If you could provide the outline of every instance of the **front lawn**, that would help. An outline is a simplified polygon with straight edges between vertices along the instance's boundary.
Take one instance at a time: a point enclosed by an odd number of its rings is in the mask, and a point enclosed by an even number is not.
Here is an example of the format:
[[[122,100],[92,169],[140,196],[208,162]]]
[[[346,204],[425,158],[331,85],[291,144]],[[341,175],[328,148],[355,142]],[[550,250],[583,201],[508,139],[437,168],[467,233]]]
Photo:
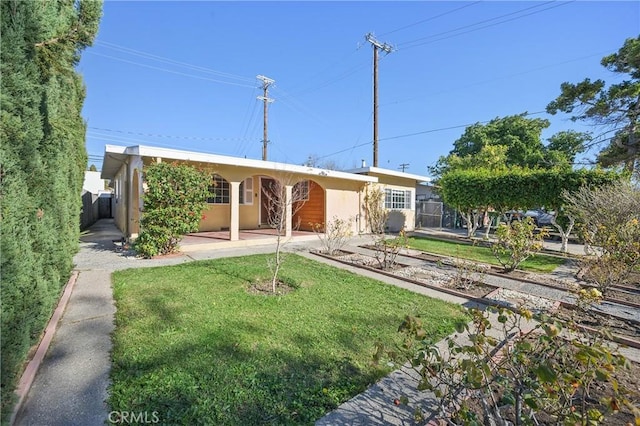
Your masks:
[[[410,248],[421,250],[426,252],[448,256],[455,258],[466,259],[498,266],[501,266],[493,254],[490,248],[486,247],[428,238],[420,237],[410,237],[408,243]],[[518,268],[526,271],[546,273],[552,272],[556,268],[566,262],[563,258],[555,256],[550,256],[542,254],[537,254],[522,262]]]
[[[429,328],[426,332],[436,341],[453,331],[455,322],[466,320],[461,307],[426,297],[295,255],[289,255],[280,275],[285,281],[300,286],[294,291],[282,296],[255,295],[247,291],[248,285],[269,275],[265,255],[257,255],[190,263],[178,266],[126,270],[114,273],[114,293],[117,307],[110,395],[110,410],[155,414],[162,424],[254,425],[259,424],[310,424],[389,372],[390,368],[373,366],[371,362],[377,340],[389,343],[399,338],[397,329],[405,315],[421,315]]]

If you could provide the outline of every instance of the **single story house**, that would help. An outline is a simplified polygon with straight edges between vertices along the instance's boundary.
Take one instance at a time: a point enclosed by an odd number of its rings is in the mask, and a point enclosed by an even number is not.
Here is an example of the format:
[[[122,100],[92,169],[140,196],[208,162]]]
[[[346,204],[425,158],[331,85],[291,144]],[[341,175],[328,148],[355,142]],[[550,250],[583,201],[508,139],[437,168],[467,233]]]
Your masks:
[[[288,198],[294,191],[303,195],[304,203],[295,214],[291,207],[287,209],[286,236],[291,236],[293,229],[312,230],[312,224],[323,224],[335,218],[352,219],[352,232],[357,233],[367,233],[363,201],[367,188],[378,183],[382,177],[386,189],[392,189],[386,202],[387,208],[394,210],[401,207],[403,213],[415,208],[415,182],[420,179],[400,176],[406,174],[374,168],[362,173],[354,173],[267,161],[140,145],[130,146],[106,145],[101,175],[102,179],[109,179],[114,190],[114,217],[116,225],[129,238],[136,238],[140,231],[140,221],[144,208],[144,167],[154,162],[179,162],[191,164],[199,168],[213,171],[212,194],[199,226],[199,231],[228,231],[230,241],[238,241],[240,230],[252,230],[269,227],[265,195],[275,179],[285,187]],[[413,229],[414,220],[407,217],[404,222],[409,230]],[[407,202],[402,200],[410,196],[411,200]]]
[[[416,216],[416,207],[417,191],[426,183],[432,181],[429,177],[397,171],[376,167],[364,166],[360,168],[349,170],[347,172],[365,175],[377,178],[378,185],[385,191],[385,208],[389,210],[389,218],[387,222],[387,227],[390,232],[398,232],[403,229],[410,231],[415,230]]]

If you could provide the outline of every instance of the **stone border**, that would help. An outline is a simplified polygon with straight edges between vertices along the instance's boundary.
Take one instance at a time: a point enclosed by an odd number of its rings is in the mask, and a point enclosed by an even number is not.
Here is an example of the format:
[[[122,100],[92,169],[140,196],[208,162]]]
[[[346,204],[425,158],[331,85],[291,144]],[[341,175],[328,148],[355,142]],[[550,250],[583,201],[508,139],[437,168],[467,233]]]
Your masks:
[[[19,383],[15,391],[18,397],[18,400],[13,409],[9,424],[13,425],[17,416],[20,411],[37,373],[47,352],[53,338],[59,322],[63,315],[80,272],[74,269],[65,287],[62,295],[44,331],[33,358],[29,361],[21,376]]]

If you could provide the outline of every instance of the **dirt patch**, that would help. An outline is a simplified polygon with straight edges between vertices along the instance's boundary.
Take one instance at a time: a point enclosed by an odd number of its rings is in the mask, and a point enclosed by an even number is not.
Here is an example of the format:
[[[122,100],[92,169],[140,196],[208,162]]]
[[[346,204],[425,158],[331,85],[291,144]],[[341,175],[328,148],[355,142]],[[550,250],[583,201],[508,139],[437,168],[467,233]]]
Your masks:
[[[591,288],[593,286],[584,281],[579,280],[573,277],[560,277],[554,274],[533,273],[521,271],[514,271],[505,276],[531,281],[569,291],[577,291],[583,288]],[[619,301],[623,303],[628,303],[636,305],[640,305],[640,288],[629,284],[628,288],[609,288],[605,295],[605,298],[612,301]]]
[[[435,268],[425,268],[413,266],[406,266],[408,267],[397,268],[389,272],[400,278],[407,279],[435,287],[447,288],[467,295],[471,297],[480,298],[495,290],[495,287],[478,282],[460,274],[456,274],[446,270],[439,270]]]
[[[265,296],[279,296],[287,294],[295,290],[295,287],[288,284],[280,280],[276,281],[275,293],[273,290],[273,285],[271,280],[263,280],[251,284],[247,287],[247,291],[251,294]]]
[[[572,309],[565,306],[560,306],[557,311],[557,315],[559,319],[566,321],[572,318],[577,324],[601,331],[608,331],[617,335],[630,338],[636,341],[640,341],[640,324],[634,321],[627,320],[602,313],[592,309],[586,312],[576,309]]]

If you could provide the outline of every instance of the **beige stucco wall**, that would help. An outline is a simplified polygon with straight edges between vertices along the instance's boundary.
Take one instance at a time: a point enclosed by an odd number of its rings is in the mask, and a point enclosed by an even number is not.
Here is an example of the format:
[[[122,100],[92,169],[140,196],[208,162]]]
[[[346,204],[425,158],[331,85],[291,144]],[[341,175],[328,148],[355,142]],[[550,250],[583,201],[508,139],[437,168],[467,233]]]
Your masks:
[[[362,231],[359,226],[361,216],[361,199],[360,190],[365,186],[363,182],[334,179],[314,176],[312,180],[323,188],[325,192],[325,221],[330,221],[334,216],[345,220],[352,219],[352,232],[355,234]],[[249,205],[243,204],[239,205],[239,213],[240,229],[255,229],[259,227],[260,217],[260,177],[264,177],[280,179],[287,184],[294,184],[302,180],[307,180],[310,176],[285,174],[274,170],[267,175],[260,173],[253,175],[253,204]],[[230,204],[209,204],[207,210],[203,213],[205,217],[200,223],[200,231],[218,231],[229,227],[230,219]],[[234,179],[241,181],[250,176],[250,170],[240,173],[221,167],[215,171],[227,180]]]
[[[389,218],[387,222],[388,230],[391,232],[398,232],[404,227],[404,231],[413,231],[415,228],[415,189],[416,182],[412,179],[406,179],[393,176],[370,174],[373,176],[377,176],[379,181],[377,185],[384,191],[386,189],[396,189],[406,191],[411,191],[411,209],[393,209],[389,211]]]
[[[321,186],[325,192],[325,222],[331,221],[334,217],[352,220],[352,230],[354,234],[366,232],[362,199],[365,182],[320,176],[311,176],[276,170],[265,172],[264,170],[224,165],[190,163],[222,176],[228,182],[241,182],[247,178],[252,178],[253,184],[253,204],[239,204],[239,229],[255,229],[259,227],[260,215],[260,176],[279,179],[286,184],[292,185],[300,181],[310,179]],[[141,173],[143,169],[143,159],[139,157],[129,157],[129,165],[123,165],[114,179],[114,189],[116,189],[114,215],[116,224],[124,233],[131,228],[131,222],[137,219],[138,214],[134,213],[131,200],[126,201],[126,197],[131,197],[135,192],[131,186],[133,182],[133,170],[138,169]],[[231,204],[208,204],[199,227],[199,231],[217,231],[229,228],[231,220]],[[142,177],[139,181],[139,216],[143,216],[144,186]],[[148,164],[158,159],[144,158],[144,164]],[[127,217],[130,222],[127,229]]]
[[[141,172],[143,166],[141,157],[134,156],[129,158],[127,163],[123,163],[111,183],[114,190],[113,207],[114,222],[118,228],[125,236],[134,238],[138,235],[131,232],[134,223],[139,221],[143,207],[143,181]],[[133,188],[134,182],[133,176],[136,169],[139,174],[137,189]],[[133,199],[136,193],[139,194],[137,204]]]
[[[243,182],[245,178],[251,178],[253,183],[252,198],[252,204],[239,204],[239,217],[240,229],[254,229],[258,227],[259,219],[259,176],[246,176],[245,173],[232,175],[236,179]],[[217,231],[229,228],[231,216],[231,204],[213,204],[209,203],[207,208],[203,213],[204,219],[200,220],[199,231]],[[227,180],[228,173],[224,174],[222,173],[217,173]]]
[[[326,222],[330,222],[335,218],[339,218],[345,220],[351,220],[351,230],[355,235],[366,232],[366,225],[364,222],[363,197],[365,182],[343,181],[340,182],[335,182],[329,187],[325,188],[326,199],[325,210],[325,214]]]
[[[114,189],[113,208],[114,221],[119,230],[124,233],[127,218],[126,203],[126,187],[127,183],[126,176],[126,165],[123,165],[116,174],[111,184]]]

